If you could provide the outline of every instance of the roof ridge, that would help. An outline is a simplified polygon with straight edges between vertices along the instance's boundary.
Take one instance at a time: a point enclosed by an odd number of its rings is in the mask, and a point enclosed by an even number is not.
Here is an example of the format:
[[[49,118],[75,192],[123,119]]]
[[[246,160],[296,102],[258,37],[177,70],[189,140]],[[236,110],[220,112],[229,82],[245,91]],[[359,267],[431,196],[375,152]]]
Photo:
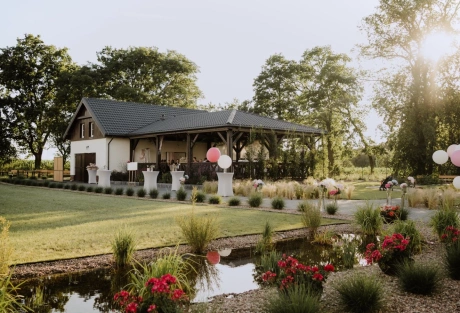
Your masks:
[[[234,116],[235,118],[236,112],[238,110],[234,109],[233,109],[230,114],[227,120],[226,124],[232,124],[233,122]]]

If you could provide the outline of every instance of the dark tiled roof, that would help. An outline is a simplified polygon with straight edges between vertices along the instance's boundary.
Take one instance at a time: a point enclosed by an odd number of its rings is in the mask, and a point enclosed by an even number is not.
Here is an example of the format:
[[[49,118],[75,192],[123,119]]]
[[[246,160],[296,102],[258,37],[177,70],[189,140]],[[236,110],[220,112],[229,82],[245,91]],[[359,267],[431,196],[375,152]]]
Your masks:
[[[122,102],[113,100],[89,98],[84,98],[83,101],[93,117],[97,120],[102,131],[105,136],[124,136],[155,121],[160,120],[163,116],[168,119],[174,116],[187,114],[187,115],[199,113],[204,111],[183,108],[163,106],[130,102]]]

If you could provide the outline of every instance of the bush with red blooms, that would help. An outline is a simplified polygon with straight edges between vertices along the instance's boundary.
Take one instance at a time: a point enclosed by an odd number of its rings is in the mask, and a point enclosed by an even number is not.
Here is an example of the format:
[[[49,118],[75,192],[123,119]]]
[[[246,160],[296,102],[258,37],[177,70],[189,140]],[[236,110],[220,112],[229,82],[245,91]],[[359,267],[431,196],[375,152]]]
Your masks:
[[[407,248],[410,241],[410,237],[404,237],[401,233],[396,233],[391,236],[385,236],[382,244],[379,249],[374,243],[369,243],[366,247],[365,258],[368,264],[373,264],[371,263],[377,262],[382,271],[387,274],[394,274],[398,264],[407,260],[410,260],[411,256],[411,251]]]
[[[334,271],[334,267],[332,264],[328,264],[323,267],[313,266],[307,266],[301,263],[296,259],[294,257],[283,254],[282,260],[278,261],[279,275],[270,271],[268,271],[262,274],[262,282],[269,284],[277,284],[281,290],[285,290],[294,285],[303,285],[315,292],[321,293],[323,289],[323,285],[329,273]]]
[[[384,219],[386,223],[391,223],[397,219],[400,219],[401,215],[401,210],[399,206],[395,205],[395,206],[390,205],[386,205],[382,207],[381,206],[380,214]]]
[[[189,300],[183,290],[179,288],[176,288],[177,278],[169,274],[167,274],[158,279],[154,277],[149,279],[146,284],[146,287],[149,292],[149,297],[143,298],[140,296],[134,295],[127,291],[123,290],[114,295],[114,301],[119,304],[125,313],[170,313],[177,312],[179,307],[184,305]]]
[[[453,226],[447,226],[444,233],[441,236],[441,241],[447,245],[452,244],[457,242],[460,235],[460,230],[456,228]]]

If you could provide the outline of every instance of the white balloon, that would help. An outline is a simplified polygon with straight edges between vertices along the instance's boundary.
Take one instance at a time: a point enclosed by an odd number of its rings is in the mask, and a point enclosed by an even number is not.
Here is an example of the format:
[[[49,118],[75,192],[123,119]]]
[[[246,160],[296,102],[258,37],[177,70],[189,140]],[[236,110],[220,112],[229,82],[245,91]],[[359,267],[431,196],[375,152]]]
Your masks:
[[[453,185],[456,189],[460,189],[460,176],[456,176],[458,177],[455,177],[453,181]]]
[[[457,144],[453,144],[449,146],[447,150],[447,153],[449,157],[450,157],[453,152],[459,148]]]
[[[447,162],[448,160],[448,153],[443,150],[439,150],[435,152],[434,152],[432,157],[434,162],[438,164],[443,164]]]
[[[230,255],[232,251],[232,249],[230,249],[226,248],[228,249],[219,250],[218,252],[220,256],[226,257]]]
[[[227,155],[221,155],[219,159],[218,160],[218,164],[222,169],[226,169],[230,167],[232,164],[232,159]]]

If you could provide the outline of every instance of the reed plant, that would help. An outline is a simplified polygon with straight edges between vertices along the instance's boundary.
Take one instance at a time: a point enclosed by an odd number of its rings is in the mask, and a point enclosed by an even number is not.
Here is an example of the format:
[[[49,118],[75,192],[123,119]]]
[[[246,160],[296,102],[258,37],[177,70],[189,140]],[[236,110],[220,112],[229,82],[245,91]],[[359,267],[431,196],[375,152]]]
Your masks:
[[[270,271],[273,273],[277,274],[278,277],[281,269],[278,265],[279,260],[281,260],[282,256],[281,252],[279,252],[275,250],[270,250],[260,256],[260,260],[257,267],[257,271],[260,273],[264,273],[268,271]]]
[[[218,189],[218,182],[216,181],[205,181],[203,184],[203,190],[205,193],[212,194],[217,193]]]
[[[430,209],[437,209],[440,201],[440,192],[438,189],[434,188],[430,188],[428,189],[424,189],[423,194],[423,199],[425,207],[429,208]]]
[[[305,227],[309,228],[312,235],[314,235],[319,227],[321,226],[321,213],[319,207],[311,203],[304,201],[306,202],[302,202],[303,204],[303,210],[301,215],[301,219],[302,223]]]
[[[440,200],[440,206],[443,207],[454,207],[457,198],[457,194],[454,190],[450,189],[446,189],[442,191],[442,192]]]
[[[158,189],[154,188],[150,190],[149,193],[150,198],[155,199],[157,199],[159,194]]]
[[[410,241],[407,247],[411,252],[411,254],[419,254],[422,250],[422,243],[423,239],[421,234],[418,230],[414,221],[410,220],[405,221],[401,220],[395,220],[390,228],[389,233],[393,234],[395,233],[399,233],[406,237],[410,237]]]
[[[231,206],[238,206],[242,203],[241,202],[240,198],[236,197],[233,197],[228,200],[228,205]]]
[[[182,234],[189,245],[191,246],[193,251],[197,253],[200,253],[204,252],[207,246],[212,240],[216,239],[219,234],[219,227],[216,216],[198,216],[193,209],[191,213],[181,217],[176,218],[176,222],[181,229]]]
[[[183,187],[181,186],[176,192],[176,196],[177,200],[181,201],[185,201],[186,197],[187,197],[187,193]]]
[[[247,199],[249,205],[252,207],[259,207],[262,203],[263,197],[262,199],[262,194],[257,192],[254,192],[249,196],[248,201]]]
[[[398,279],[400,285],[404,291],[416,294],[427,295],[431,294],[439,288],[440,284],[442,278],[439,266],[432,264],[424,264],[416,262],[409,262],[405,261],[399,265],[396,272]]]
[[[294,284],[294,285],[284,290],[278,292],[278,297],[271,297],[265,306],[264,312],[273,313],[313,313],[320,312],[320,296],[316,293],[311,290],[306,286],[302,284]]]
[[[356,259],[356,254],[357,246],[355,242],[351,241],[345,241],[342,247],[342,255],[341,255],[343,263],[345,269],[352,269],[354,266]]]
[[[276,197],[272,200],[271,204],[273,209],[280,210],[284,209],[285,205],[284,199],[280,197]]]
[[[370,235],[374,236],[380,233],[382,229],[383,225],[383,219],[380,213],[380,208],[374,208],[373,204],[367,201],[365,205],[358,208],[354,215],[354,221],[358,226],[361,230],[364,235]]]
[[[123,195],[124,191],[124,189],[122,188],[116,188],[115,190],[115,194],[118,195]]]
[[[0,312],[7,313],[32,312],[22,301],[22,297],[19,293],[21,290],[20,285],[21,287],[22,283],[14,285],[11,280],[12,275],[10,272],[7,276],[0,278]]]
[[[126,266],[130,264],[132,260],[135,249],[135,238],[133,232],[129,230],[126,225],[118,230],[111,244],[113,254],[115,263],[117,268],[121,268]]]
[[[353,193],[355,189],[355,186],[353,185],[346,185],[344,188],[344,192],[348,200],[351,200]]]
[[[384,300],[384,291],[381,282],[373,276],[366,276],[362,274],[354,274],[351,276],[339,281],[332,287],[338,291],[340,301],[345,311],[356,313],[366,313],[379,312],[379,310],[383,308]]]
[[[423,195],[422,191],[418,189],[410,188],[407,192],[407,198],[409,207],[415,207],[419,206],[423,204]]]

